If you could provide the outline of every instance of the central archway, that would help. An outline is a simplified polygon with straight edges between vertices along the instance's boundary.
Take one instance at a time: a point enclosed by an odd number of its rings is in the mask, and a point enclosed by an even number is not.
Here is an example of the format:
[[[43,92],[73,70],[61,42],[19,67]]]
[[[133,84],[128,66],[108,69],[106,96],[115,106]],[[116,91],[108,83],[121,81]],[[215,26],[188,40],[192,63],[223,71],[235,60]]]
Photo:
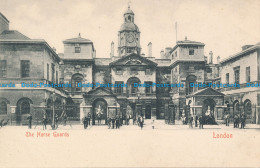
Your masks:
[[[203,101],[202,114],[205,118],[205,124],[216,124],[214,113],[215,108],[216,104],[214,100],[212,99],[208,99],[210,98],[206,99]]]
[[[94,101],[92,105],[93,108],[92,113],[92,125],[95,125],[98,121],[99,118],[101,120],[101,124],[106,124],[107,116],[107,102],[102,98],[98,98],[95,100]]]
[[[130,96],[128,95],[135,96],[136,96],[138,92],[138,87],[134,87],[134,85],[135,83],[140,84],[141,82],[139,78],[135,77],[132,77],[128,79],[127,82],[127,87],[128,85],[127,90],[127,95]]]

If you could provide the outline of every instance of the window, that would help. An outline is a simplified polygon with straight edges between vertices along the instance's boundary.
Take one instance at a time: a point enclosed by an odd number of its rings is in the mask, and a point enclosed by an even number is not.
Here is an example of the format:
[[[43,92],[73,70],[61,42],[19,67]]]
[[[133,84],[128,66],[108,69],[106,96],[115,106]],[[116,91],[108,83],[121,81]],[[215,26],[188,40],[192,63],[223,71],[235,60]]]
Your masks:
[[[58,84],[58,71],[56,71],[56,84]]]
[[[246,82],[250,82],[250,67],[246,67]]]
[[[30,71],[30,61],[28,60],[21,60],[21,77],[29,77]]]
[[[119,94],[123,93],[123,81],[117,81],[114,83],[118,86],[115,88],[115,93]]]
[[[146,75],[151,75],[151,69],[149,68],[147,68],[145,72]]]
[[[229,73],[226,73],[226,84],[229,84]]]
[[[5,60],[0,60],[0,77],[6,77],[6,72],[7,74],[6,67],[7,61]]]
[[[239,66],[238,68],[234,68],[235,82],[237,84],[239,84],[240,80],[240,71]]]
[[[76,43],[75,48],[75,53],[80,53],[81,51],[81,49],[78,43],[77,45]]]
[[[174,59],[174,55],[172,53],[172,61]]]
[[[50,64],[52,65],[51,69],[52,67],[52,81],[54,84],[55,80],[55,77],[54,79],[55,75],[55,67],[54,63]]]
[[[1,101],[0,104],[0,115],[3,114],[7,114],[7,103],[5,101]]]
[[[194,49],[189,49],[189,55],[194,55]]]
[[[152,92],[152,82],[145,82],[147,85],[148,86],[150,87],[145,87],[145,93],[147,94],[151,94]]]
[[[117,76],[118,75],[122,75],[123,73],[122,69],[121,68],[117,68],[116,71]]]
[[[83,79],[83,75],[81,74],[74,74],[72,77],[72,87],[74,91],[81,91],[82,87],[79,87],[79,83],[82,83]]]
[[[128,16],[128,20],[131,21],[131,16]]]
[[[175,53],[175,57],[177,57],[177,50]]]
[[[47,81],[49,81],[49,64],[47,64]]]

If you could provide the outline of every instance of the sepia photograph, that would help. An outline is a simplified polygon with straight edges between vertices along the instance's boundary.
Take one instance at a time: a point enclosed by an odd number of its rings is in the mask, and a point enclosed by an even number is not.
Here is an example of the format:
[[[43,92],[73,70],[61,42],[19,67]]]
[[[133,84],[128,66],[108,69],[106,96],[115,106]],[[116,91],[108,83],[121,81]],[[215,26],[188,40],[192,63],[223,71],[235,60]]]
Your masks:
[[[260,0],[72,0],[0,0],[0,168],[30,168],[48,168],[109,167],[113,168],[146,167],[260,167]]]

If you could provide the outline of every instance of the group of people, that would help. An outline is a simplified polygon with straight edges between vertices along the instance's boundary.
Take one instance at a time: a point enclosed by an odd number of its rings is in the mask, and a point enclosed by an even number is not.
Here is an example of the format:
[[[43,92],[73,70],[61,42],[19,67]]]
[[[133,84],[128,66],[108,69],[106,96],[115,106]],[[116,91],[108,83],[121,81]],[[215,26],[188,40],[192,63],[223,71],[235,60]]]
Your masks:
[[[84,128],[84,129],[88,129],[87,128],[90,124],[91,116],[89,112],[88,115],[83,118],[82,120]]]
[[[234,121],[234,128],[239,128],[239,125],[240,123],[241,125],[241,127],[240,128],[243,129],[245,128],[246,118],[246,116],[244,112],[240,115],[242,116],[240,116],[237,114],[235,114],[233,119]],[[230,118],[230,114],[226,114],[225,117],[225,122],[226,126],[229,126]]]
[[[108,129],[115,129],[113,128],[119,129],[120,127],[121,125],[122,127],[123,122],[122,121],[122,117],[118,115],[115,116],[117,117],[114,117],[108,118],[108,123],[107,121],[108,127]]]

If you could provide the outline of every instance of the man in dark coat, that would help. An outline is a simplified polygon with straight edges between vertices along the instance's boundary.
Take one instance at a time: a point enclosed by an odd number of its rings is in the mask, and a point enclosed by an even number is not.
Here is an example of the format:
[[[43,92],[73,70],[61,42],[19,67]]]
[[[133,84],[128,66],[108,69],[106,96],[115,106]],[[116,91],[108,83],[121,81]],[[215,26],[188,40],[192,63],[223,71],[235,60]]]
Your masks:
[[[46,131],[47,119],[47,115],[46,112],[43,116],[43,131],[45,129]]]
[[[195,119],[195,127],[199,126],[197,125],[198,117],[196,114]]]
[[[143,128],[144,120],[143,116],[140,116],[139,122],[141,123],[139,123],[142,131]]]
[[[203,115],[202,117],[201,115],[199,118],[199,128],[203,129],[204,119]]]
[[[115,123],[116,121],[116,129],[119,128],[119,116],[117,114],[116,118]]]
[[[88,125],[90,125],[91,116],[90,111],[87,116],[88,121]]]
[[[28,117],[27,116],[28,124],[28,129],[31,129],[32,123],[32,115],[30,113]]]
[[[235,113],[234,120],[234,128],[239,128],[239,116],[236,114]]]
[[[87,129],[88,125],[88,120],[86,116],[83,118],[83,121],[84,129]]]
[[[246,120],[246,115],[245,117],[244,111],[241,116],[241,129],[244,129]]]

